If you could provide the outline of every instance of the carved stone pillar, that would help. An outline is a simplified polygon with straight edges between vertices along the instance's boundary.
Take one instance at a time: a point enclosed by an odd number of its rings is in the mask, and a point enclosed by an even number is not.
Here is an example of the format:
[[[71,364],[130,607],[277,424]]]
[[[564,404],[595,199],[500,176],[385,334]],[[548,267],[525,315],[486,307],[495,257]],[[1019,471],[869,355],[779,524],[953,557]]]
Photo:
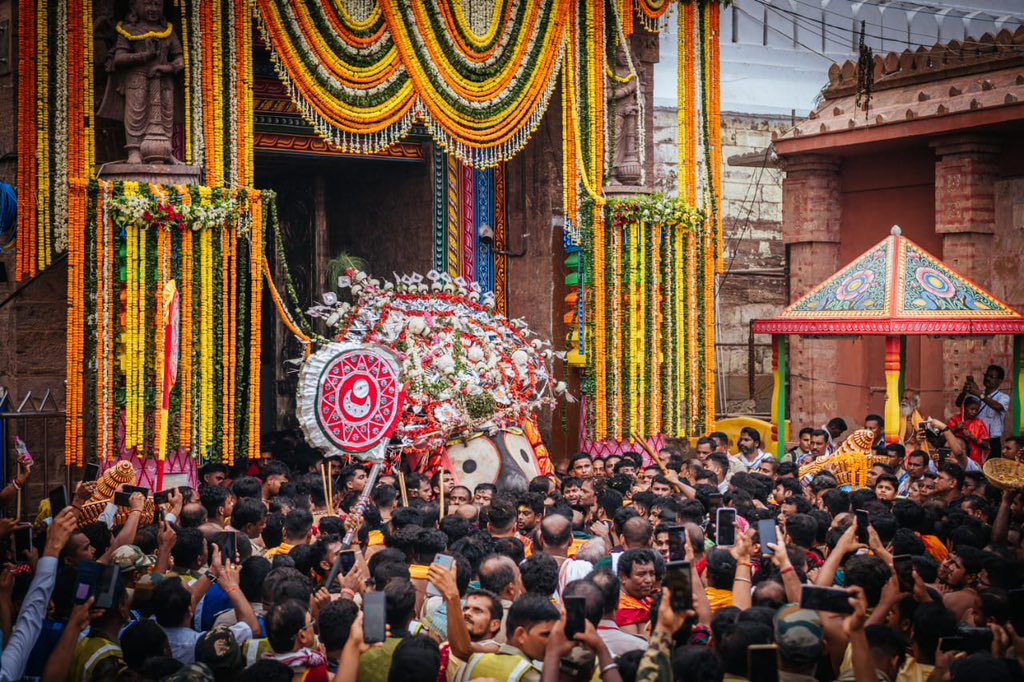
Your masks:
[[[836,158],[818,155],[804,155],[784,159],[786,177],[783,183],[783,239],[789,250],[790,302],[794,301],[837,271],[839,261],[840,227],[842,211],[839,163]],[[790,340],[790,412],[793,424],[819,426],[836,413],[837,403],[833,382],[837,358],[837,342],[832,340],[808,339],[793,336]]]
[[[998,138],[975,135],[958,135],[939,139],[930,144],[936,153],[935,178],[935,230],[943,239],[942,260],[953,268],[987,289],[991,285],[991,262],[995,224],[995,182],[998,177],[998,156],[1000,145]],[[967,375],[973,374],[979,380],[988,364],[994,360],[999,350],[984,347],[985,342],[978,340],[943,341],[943,382],[948,412],[954,409],[953,401]]]

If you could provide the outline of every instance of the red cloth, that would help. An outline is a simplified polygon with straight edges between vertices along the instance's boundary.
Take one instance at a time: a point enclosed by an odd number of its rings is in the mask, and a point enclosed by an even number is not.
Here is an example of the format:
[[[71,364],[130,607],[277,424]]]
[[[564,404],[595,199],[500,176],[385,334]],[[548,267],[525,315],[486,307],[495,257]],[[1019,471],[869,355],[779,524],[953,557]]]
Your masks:
[[[623,627],[640,623],[647,623],[649,620],[649,614],[652,600],[648,598],[641,600],[633,598],[624,592],[620,592],[620,598],[619,607],[615,615],[615,621],[618,626]]]
[[[330,682],[331,678],[329,674],[326,666],[318,666],[308,670],[303,673],[302,678],[303,682]]]
[[[990,450],[989,433],[984,423],[978,418],[967,420],[960,414],[956,414],[948,421],[947,427],[959,437],[958,430],[969,432],[979,444],[966,439],[969,449],[969,457],[976,462],[979,466],[983,464]]]

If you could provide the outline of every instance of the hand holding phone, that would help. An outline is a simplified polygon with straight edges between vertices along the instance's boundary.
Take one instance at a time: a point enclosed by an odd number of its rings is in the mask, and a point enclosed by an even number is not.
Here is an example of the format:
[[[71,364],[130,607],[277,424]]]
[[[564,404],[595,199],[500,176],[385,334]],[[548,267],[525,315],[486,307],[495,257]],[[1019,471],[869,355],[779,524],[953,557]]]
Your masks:
[[[27,563],[26,553],[32,549],[33,541],[33,529],[31,525],[24,525],[16,528],[13,535],[13,540],[15,555],[15,563],[22,564]]]
[[[452,556],[444,554],[436,554],[433,562],[438,564],[446,569],[450,570],[454,562],[454,560]],[[428,582],[427,589],[427,594],[433,596],[442,596],[440,592],[432,583]]]
[[[51,509],[51,515],[54,519],[62,510],[68,506],[68,500],[66,487],[61,485],[49,492],[48,497]]]
[[[221,551],[222,562],[226,563],[230,562],[235,563],[238,557],[237,546],[237,534],[234,532],[225,532],[218,541]]]
[[[82,479],[83,483],[93,482],[97,480],[100,468],[99,464],[95,462],[90,462],[85,465]]]
[[[675,613],[684,613],[693,608],[692,577],[692,570],[691,563],[687,561],[674,561],[667,564],[664,586],[670,588],[670,606]]]
[[[855,511],[856,519],[856,538],[858,543],[868,545],[870,541],[870,535],[869,531],[870,525],[870,518],[869,513],[865,510],[859,509]]]
[[[77,569],[76,576],[76,583],[74,595],[74,603],[79,604],[85,603],[88,599],[94,595],[101,571],[101,565],[93,561],[81,561]]]
[[[735,545],[736,535],[736,509],[721,507],[716,512],[716,545],[720,547],[730,547]]]
[[[564,602],[566,613],[565,635],[568,640],[572,641],[576,635],[585,632],[586,628],[586,600],[582,597],[565,597]]]
[[[961,625],[958,629],[956,636],[944,637],[940,639],[940,651],[963,651],[969,655],[978,652],[991,650],[994,634],[987,628],[970,627]]]
[[[96,596],[96,600],[94,604],[94,608],[99,609],[108,609],[113,607],[115,598],[117,591],[117,584],[121,574],[120,568],[115,564],[102,566],[100,573],[95,592]]]
[[[364,619],[363,623],[364,637],[364,642],[368,644],[382,643],[386,640],[385,597],[384,592],[367,592],[363,597],[363,607]]]
[[[774,556],[774,551],[767,545],[771,544],[778,545],[777,529],[775,520],[771,519],[762,519],[758,521],[758,533],[761,552],[762,556]]]
[[[913,563],[911,555],[898,555],[893,557],[894,566],[898,581],[900,593],[913,593],[915,586],[915,582],[913,576]]]
[[[130,496],[132,494],[136,492],[140,493],[144,498],[148,498],[149,494],[149,488],[145,487],[138,486],[124,485],[121,489]]]
[[[843,589],[806,585],[802,585],[800,606],[807,609],[842,614],[854,614],[854,608],[849,602],[850,594]]]

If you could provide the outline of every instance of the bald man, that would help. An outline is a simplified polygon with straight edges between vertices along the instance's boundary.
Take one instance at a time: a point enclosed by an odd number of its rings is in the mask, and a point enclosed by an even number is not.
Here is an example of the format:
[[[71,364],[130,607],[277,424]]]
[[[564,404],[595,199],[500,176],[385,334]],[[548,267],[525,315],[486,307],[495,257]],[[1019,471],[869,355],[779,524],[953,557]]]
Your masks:
[[[503,608],[503,614],[500,629],[494,640],[501,644],[506,643],[506,623],[508,611],[517,597],[525,592],[523,585],[519,568],[509,556],[495,554],[485,558],[481,563],[478,571],[481,589],[490,591],[498,596]]]
[[[560,602],[562,591],[569,582],[586,577],[593,569],[593,565],[590,561],[569,559],[568,552],[573,540],[571,521],[560,514],[555,513],[546,517],[540,524],[540,545],[541,549],[554,557],[559,566],[559,575],[557,592],[553,597]]]
[[[478,522],[479,510],[474,504],[463,504],[456,508],[453,513],[466,519],[469,523],[474,525]]]
[[[611,552],[611,568],[613,572],[617,572],[618,558],[624,551],[634,549],[646,549],[652,547],[653,527],[649,520],[642,517],[634,517],[629,519],[624,524],[621,539],[623,549]]]

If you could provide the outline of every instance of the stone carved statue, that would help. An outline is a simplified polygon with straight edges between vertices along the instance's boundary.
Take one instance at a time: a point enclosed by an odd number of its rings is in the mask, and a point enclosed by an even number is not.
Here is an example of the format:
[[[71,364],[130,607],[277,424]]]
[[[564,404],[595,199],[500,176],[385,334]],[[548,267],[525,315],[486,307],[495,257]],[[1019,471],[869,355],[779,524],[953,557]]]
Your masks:
[[[129,164],[154,163],[179,164],[172,154],[172,136],[177,78],[184,69],[182,45],[171,24],[163,15],[163,0],[132,0],[128,16],[116,26],[117,36],[116,43],[108,55],[107,68],[109,76],[98,116],[122,121],[125,129],[127,160]]]
[[[639,118],[641,113],[638,107],[638,92],[642,88],[638,77],[631,77],[625,50],[630,48],[624,44],[616,55],[616,78],[612,79],[612,97],[615,115],[615,152],[612,176],[621,185],[634,185],[639,184],[642,172],[640,163],[639,146],[645,142],[639,139]]]

